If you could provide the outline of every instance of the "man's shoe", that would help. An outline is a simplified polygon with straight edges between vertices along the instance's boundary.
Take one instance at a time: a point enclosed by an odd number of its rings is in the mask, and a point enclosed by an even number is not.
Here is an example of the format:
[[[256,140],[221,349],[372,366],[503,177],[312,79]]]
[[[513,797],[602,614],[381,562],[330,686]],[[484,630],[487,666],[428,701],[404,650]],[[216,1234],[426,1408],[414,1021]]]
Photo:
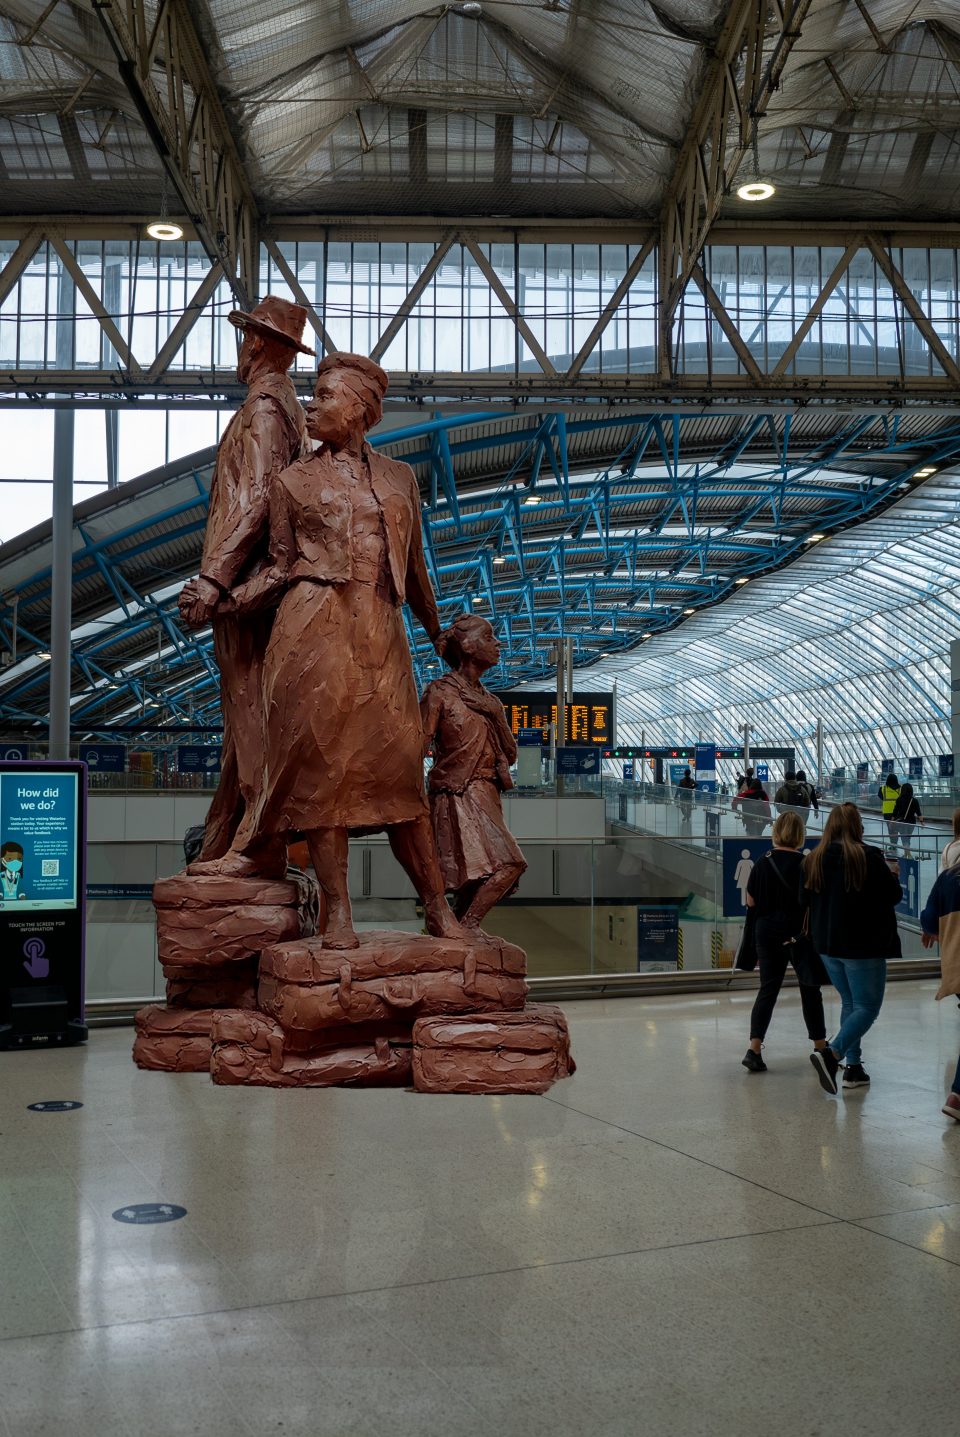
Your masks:
[[[845,1067],[842,1085],[844,1089],[868,1086],[871,1080],[861,1064],[849,1064]]]
[[[960,1096],[952,1091],[947,1097],[941,1111],[946,1115],[960,1122]]]
[[[826,1047],[822,1049],[816,1049],[810,1055],[810,1060],[815,1069],[822,1088],[831,1095],[836,1095],[838,1091],[837,1076],[840,1066],[839,1061],[830,1048]]]
[[[767,1067],[760,1054],[749,1048],[742,1060],[742,1065],[750,1072],[758,1073],[767,1071]]]

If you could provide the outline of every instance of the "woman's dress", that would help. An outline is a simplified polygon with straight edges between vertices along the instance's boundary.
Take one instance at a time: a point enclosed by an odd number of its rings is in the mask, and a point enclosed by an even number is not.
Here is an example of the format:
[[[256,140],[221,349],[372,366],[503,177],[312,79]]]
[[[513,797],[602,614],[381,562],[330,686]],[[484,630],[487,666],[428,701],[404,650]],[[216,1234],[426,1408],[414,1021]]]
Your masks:
[[[267,764],[259,832],[268,833],[339,826],[370,831],[417,818],[427,807],[423,776],[422,733],[414,675],[400,607],[390,575],[385,526],[364,455],[359,481],[348,483],[345,519],[351,530],[342,536],[352,555],[352,578],[336,583],[295,576],[277,611],[264,665]]]

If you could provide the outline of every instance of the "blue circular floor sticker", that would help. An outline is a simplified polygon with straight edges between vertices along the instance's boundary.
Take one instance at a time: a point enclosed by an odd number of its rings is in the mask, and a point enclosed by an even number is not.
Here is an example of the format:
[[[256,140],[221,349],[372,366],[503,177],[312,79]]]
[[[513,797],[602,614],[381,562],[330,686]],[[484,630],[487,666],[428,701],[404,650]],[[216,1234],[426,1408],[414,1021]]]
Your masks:
[[[39,1102],[28,1105],[28,1110],[38,1112],[60,1112],[77,1110],[83,1107],[82,1102],[69,1100],[50,1100],[52,1101]]]
[[[143,1203],[128,1205],[114,1211],[112,1215],[115,1220],[125,1223],[139,1225],[163,1223],[175,1221],[184,1217],[187,1212],[186,1208],[172,1204]]]

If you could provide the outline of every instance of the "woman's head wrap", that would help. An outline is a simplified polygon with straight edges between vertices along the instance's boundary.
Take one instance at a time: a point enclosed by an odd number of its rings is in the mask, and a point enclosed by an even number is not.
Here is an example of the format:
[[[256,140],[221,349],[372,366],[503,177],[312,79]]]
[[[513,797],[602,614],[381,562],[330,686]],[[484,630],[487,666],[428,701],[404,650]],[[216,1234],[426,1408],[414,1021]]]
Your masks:
[[[389,383],[387,374],[376,362],[364,356],[338,352],[325,357],[318,367],[318,378],[333,372],[364,404],[367,428],[373,427],[382,418],[382,400]]]
[[[483,639],[492,628],[488,620],[480,615],[465,614],[460,616],[439,635],[437,645],[444,660],[453,668],[459,668],[463,658],[471,655],[473,642]]]

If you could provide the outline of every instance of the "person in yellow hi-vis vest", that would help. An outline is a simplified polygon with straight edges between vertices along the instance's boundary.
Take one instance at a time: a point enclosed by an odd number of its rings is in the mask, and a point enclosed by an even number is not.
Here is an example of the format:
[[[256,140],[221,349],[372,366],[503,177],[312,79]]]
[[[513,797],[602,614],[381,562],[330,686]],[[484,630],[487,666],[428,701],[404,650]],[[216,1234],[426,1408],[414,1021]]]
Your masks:
[[[882,804],[882,814],[887,826],[889,842],[892,851],[896,851],[896,839],[893,821],[893,812],[900,793],[900,782],[896,773],[891,771],[884,776],[878,795]]]

